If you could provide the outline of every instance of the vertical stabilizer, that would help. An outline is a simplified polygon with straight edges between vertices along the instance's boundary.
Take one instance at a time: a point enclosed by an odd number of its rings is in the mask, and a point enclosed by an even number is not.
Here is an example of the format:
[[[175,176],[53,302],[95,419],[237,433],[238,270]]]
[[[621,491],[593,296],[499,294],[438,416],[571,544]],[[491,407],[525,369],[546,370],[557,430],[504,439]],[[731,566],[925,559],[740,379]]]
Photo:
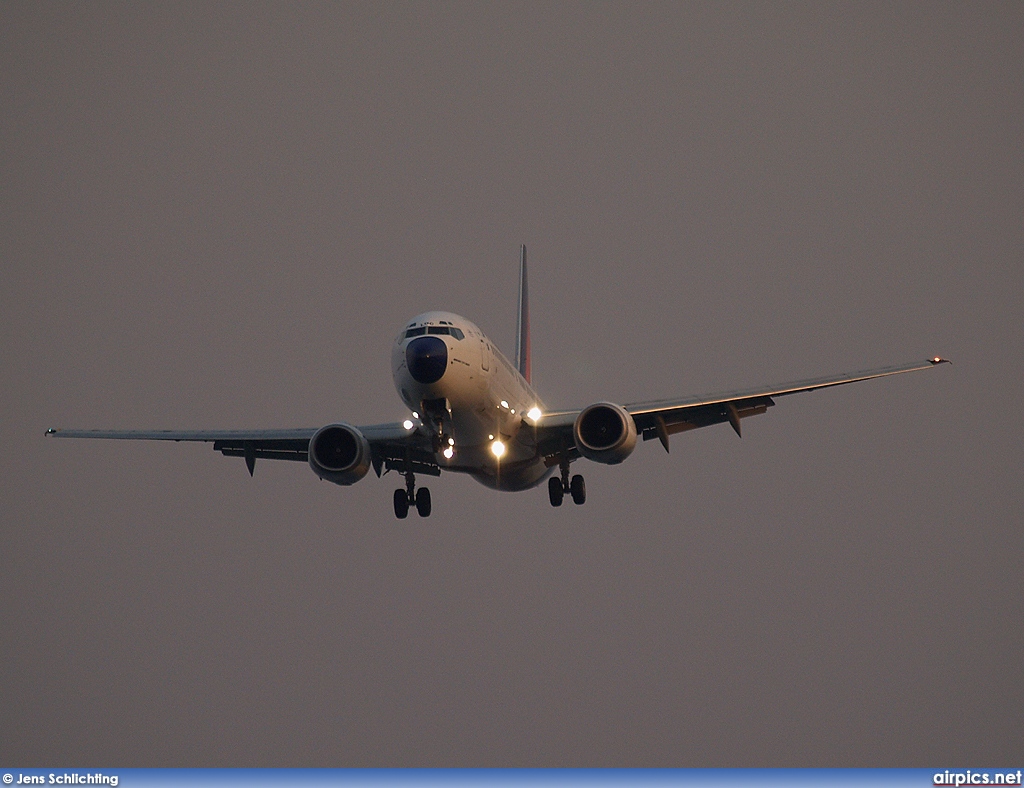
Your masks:
[[[531,356],[527,276],[527,253],[525,243],[521,248],[520,276],[515,356],[515,362],[518,370],[527,382],[531,382]]]

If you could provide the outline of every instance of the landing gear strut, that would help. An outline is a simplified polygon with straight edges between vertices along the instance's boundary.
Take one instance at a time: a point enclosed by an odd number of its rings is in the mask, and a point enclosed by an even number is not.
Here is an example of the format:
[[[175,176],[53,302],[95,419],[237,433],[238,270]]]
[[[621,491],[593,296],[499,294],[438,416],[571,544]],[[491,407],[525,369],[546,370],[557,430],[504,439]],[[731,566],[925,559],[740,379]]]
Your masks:
[[[397,519],[405,519],[408,515],[411,506],[415,506],[416,510],[420,517],[427,518],[430,514],[432,509],[430,492],[428,488],[422,487],[416,490],[414,473],[410,470],[404,473],[406,480],[406,489],[397,489],[394,493],[394,511]]]
[[[562,460],[559,465],[560,471],[560,478],[552,476],[549,480],[548,484],[549,500],[552,506],[557,507],[561,505],[565,494],[569,494],[576,505],[583,505],[586,500],[586,489],[584,479],[580,474],[572,476],[570,481],[568,460]]]

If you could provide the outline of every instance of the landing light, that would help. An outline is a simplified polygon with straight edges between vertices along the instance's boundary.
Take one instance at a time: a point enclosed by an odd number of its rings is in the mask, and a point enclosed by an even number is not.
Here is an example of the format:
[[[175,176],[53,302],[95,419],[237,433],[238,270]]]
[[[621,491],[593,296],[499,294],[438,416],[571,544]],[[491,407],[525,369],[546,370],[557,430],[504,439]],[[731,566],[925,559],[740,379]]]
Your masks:
[[[411,430],[414,426],[413,422],[410,420],[405,420],[403,423],[403,427],[407,430]]]
[[[443,456],[447,459],[452,459],[454,452],[452,446],[449,446],[443,450]]]
[[[413,411],[412,414],[413,418],[419,419],[419,415],[417,412]]]
[[[501,458],[504,454],[506,450],[505,444],[499,440],[495,440],[491,446],[491,450],[496,458]]]
[[[449,446],[454,446],[454,439],[450,437],[449,436],[448,441]]]
[[[541,410],[535,406],[529,410],[526,415],[532,422],[537,423],[540,419],[542,415]]]
[[[503,400],[500,403],[501,407],[508,409],[509,408],[509,404],[507,401]]]

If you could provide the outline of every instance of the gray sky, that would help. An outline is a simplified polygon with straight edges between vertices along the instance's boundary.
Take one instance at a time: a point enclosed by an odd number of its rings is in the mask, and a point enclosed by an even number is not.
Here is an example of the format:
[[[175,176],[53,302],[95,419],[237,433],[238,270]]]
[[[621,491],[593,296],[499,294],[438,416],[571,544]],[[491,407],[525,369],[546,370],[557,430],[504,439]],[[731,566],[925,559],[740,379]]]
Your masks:
[[[424,766],[1019,765],[1024,714],[1024,486],[1023,482],[1024,8],[1020,3],[692,4],[30,4],[0,5],[2,425],[0,761],[6,764]],[[255,477],[204,445],[46,441],[45,427],[280,427],[393,420],[404,414],[389,375],[389,342],[409,316],[435,307],[465,314],[510,353],[513,344],[517,248],[530,245],[535,384],[550,407],[658,398],[944,355],[954,366],[781,400],[737,439],[726,424],[640,447],[624,466],[573,465],[588,478],[588,504],[552,510],[543,488],[516,495],[492,492],[461,476],[432,480],[433,517],[396,522],[390,500],[396,475],[339,489],[297,464],[259,462]]]

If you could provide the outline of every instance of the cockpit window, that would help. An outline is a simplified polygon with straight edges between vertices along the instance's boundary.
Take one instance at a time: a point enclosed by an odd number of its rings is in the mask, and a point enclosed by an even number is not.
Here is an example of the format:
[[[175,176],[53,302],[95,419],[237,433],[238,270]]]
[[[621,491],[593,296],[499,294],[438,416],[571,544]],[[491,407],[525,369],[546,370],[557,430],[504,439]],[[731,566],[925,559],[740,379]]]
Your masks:
[[[461,341],[465,336],[462,330],[453,326],[446,325],[442,326],[431,326],[427,328],[419,327],[421,328],[410,329],[406,331],[405,336],[407,338],[414,336],[418,336],[426,333],[430,335],[449,335]]]

